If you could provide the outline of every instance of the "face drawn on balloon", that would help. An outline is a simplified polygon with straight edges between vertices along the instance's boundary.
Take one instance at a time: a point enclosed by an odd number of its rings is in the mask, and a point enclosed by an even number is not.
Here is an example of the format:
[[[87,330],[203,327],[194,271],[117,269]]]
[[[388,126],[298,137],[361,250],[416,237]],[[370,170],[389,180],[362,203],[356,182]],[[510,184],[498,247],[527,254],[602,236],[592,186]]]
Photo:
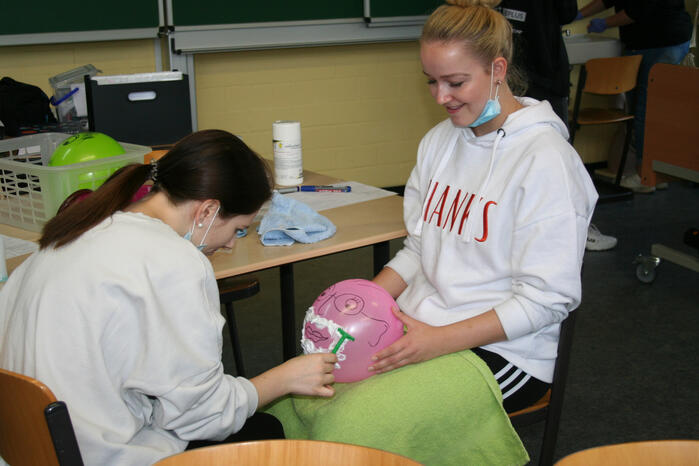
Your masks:
[[[402,335],[402,324],[392,313],[391,308],[396,303],[385,290],[377,285],[366,280],[354,279],[341,282],[330,287],[323,292],[308,310],[304,320],[302,346],[306,354],[320,352],[332,352],[337,354],[336,381],[346,381],[338,369],[347,369],[354,358],[359,367],[345,372],[352,372],[355,381],[373,375],[365,369],[371,364],[370,357],[379,350],[389,345]]]

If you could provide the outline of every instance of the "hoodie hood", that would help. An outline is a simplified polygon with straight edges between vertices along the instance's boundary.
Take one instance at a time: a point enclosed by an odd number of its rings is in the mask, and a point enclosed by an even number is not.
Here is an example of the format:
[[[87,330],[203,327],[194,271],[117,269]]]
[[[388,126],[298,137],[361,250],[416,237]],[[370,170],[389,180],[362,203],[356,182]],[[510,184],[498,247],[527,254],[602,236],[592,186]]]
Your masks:
[[[546,101],[540,101],[527,97],[516,97],[517,101],[524,106],[524,107],[508,115],[504,123],[500,129],[504,130],[507,136],[513,136],[522,131],[541,125],[548,125],[555,129],[563,138],[567,140],[569,136],[568,128],[555,113],[550,104]],[[463,127],[453,127],[461,132],[463,137],[471,143],[483,147],[487,147],[492,146],[497,137],[497,130],[481,136],[476,136],[471,128]],[[503,140],[503,147],[505,147],[507,141]]]
[[[547,101],[539,101],[526,97],[518,97],[517,99],[524,107],[508,115],[503,125],[497,130],[478,137],[470,127],[457,127],[452,125],[453,131],[450,139],[445,146],[445,150],[433,175],[432,179],[437,179],[447,165],[452,156],[459,137],[463,137],[467,143],[475,145],[485,149],[490,148],[490,157],[488,169],[485,176],[481,181],[477,192],[481,196],[485,196],[498,156],[498,147],[507,147],[508,141],[517,141],[517,134],[537,126],[552,126],[564,139],[568,139],[569,134],[565,125],[555,113]],[[475,215],[468,217],[466,224],[466,234],[462,237],[464,241],[471,242],[471,233]],[[424,221],[418,221],[412,233],[419,236],[422,232]]]

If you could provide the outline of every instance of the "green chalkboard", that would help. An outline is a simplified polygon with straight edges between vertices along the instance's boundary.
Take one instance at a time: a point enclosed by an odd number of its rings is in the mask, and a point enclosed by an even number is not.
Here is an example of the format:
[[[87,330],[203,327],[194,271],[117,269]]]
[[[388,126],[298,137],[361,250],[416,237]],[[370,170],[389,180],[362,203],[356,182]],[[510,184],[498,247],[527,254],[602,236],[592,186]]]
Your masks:
[[[220,24],[232,24],[266,22],[277,22],[355,18],[361,18],[363,14],[362,0],[248,0],[242,1],[220,0],[172,0],[172,22],[176,29],[180,26],[200,26]]]
[[[24,1],[20,0],[8,0],[3,2],[0,11],[0,36],[7,35],[53,33],[63,33],[112,30],[153,28],[157,31],[159,24],[159,0],[121,0],[113,2],[106,2],[98,0],[61,3],[45,0]]]
[[[404,16],[427,16],[437,7],[445,3],[444,0],[403,0],[399,1],[395,0],[369,0],[369,12],[371,18],[399,17]]]

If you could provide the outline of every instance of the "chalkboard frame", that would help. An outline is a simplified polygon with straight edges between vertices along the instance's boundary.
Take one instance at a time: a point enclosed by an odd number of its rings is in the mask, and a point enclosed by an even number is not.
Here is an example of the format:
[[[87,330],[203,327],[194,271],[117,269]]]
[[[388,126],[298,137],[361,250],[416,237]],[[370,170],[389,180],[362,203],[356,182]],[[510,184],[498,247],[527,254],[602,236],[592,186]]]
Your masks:
[[[445,2],[442,0],[404,0],[400,2],[396,2],[393,0],[363,0],[364,4],[364,17],[368,27],[374,27],[398,26],[412,24],[417,24],[422,25],[426,20],[431,12]]]
[[[91,5],[90,9],[83,11],[75,5],[50,15],[51,8],[60,8],[56,3],[42,0],[32,2],[12,2],[3,7],[3,16],[13,22],[11,26],[0,27],[0,46],[7,46],[119,40],[153,38],[157,38],[160,31],[165,25],[164,3],[160,0],[149,0],[150,4],[147,9],[142,9],[143,14],[139,16],[131,13],[122,15],[115,19],[103,11],[105,7],[101,2],[81,2],[81,8]],[[136,5],[143,6],[144,0],[129,0]],[[120,8],[129,7],[123,3],[128,0],[123,0],[119,4]],[[36,16],[38,11],[42,12],[42,16]],[[101,14],[102,20],[98,20]]]
[[[235,24],[197,27],[176,27],[169,34],[171,41],[171,50],[177,54],[187,54],[213,52],[321,46],[342,45],[365,43],[392,42],[416,40],[421,34],[421,24],[409,24],[399,25],[389,28],[369,28],[362,17],[340,20]]]

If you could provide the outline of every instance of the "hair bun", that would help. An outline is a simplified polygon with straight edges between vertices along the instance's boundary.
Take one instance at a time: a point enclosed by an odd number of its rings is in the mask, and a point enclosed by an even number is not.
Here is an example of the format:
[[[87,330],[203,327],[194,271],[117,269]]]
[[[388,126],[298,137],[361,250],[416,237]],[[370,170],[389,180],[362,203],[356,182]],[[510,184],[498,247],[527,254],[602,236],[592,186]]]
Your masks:
[[[501,0],[445,0],[446,4],[450,5],[457,6],[464,8],[476,6],[481,6],[489,8],[493,8],[497,6],[501,3]]]

